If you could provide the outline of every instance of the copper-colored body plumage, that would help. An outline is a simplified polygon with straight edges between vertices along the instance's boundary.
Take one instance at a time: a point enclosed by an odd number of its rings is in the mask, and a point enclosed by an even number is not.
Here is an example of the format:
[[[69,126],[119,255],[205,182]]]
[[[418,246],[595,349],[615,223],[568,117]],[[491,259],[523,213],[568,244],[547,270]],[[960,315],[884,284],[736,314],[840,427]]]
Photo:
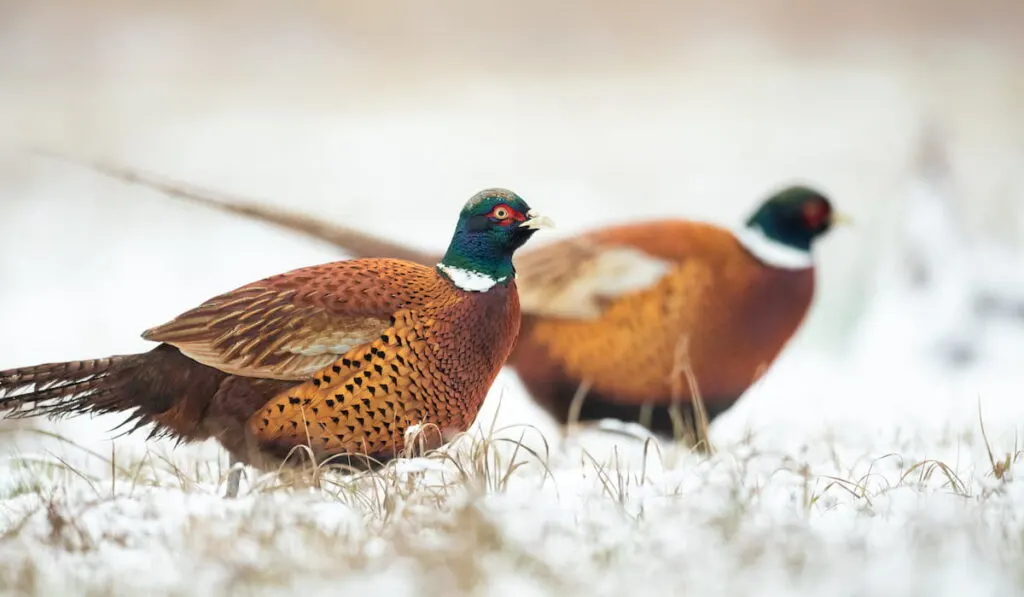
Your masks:
[[[727,409],[765,372],[804,319],[814,292],[814,275],[812,269],[788,270],[767,267],[744,249],[729,231],[708,224],[679,220],[640,223],[603,229],[524,253],[519,260],[524,303],[539,303],[533,312],[524,312],[522,332],[509,360],[536,401],[559,420],[567,420],[572,396],[583,381],[590,385],[579,416],[586,419],[620,415],[633,420],[644,403],[662,408],[652,413],[652,425],[665,431],[672,427],[665,407],[676,401],[689,404],[693,397],[686,371],[689,367],[711,418]],[[572,253],[563,248],[564,243],[628,246],[667,262],[668,269],[654,285],[607,300],[595,317],[577,318],[544,315],[542,304],[548,291],[545,285],[558,285],[557,281],[544,280],[543,271],[555,260]],[[563,265],[567,271],[579,271],[581,261]]]
[[[364,454],[386,459],[404,447],[405,433],[410,424],[427,423],[443,431],[463,431],[471,424],[519,329],[519,304],[514,282],[488,293],[468,293],[457,289],[434,268],[392,259],[361,259],[308,268],[252,284],[211,300],[144,335],[147,339],[173,344],[191,358],[223,371],[270,378],[303,380],[263,397],[249,408],[244,431],[264,450],[283,455],[297,445],[309,445],[317,455]]]
[[[452,431],[463,431],[470,425],[511,348],[519,328],[519,303],[514,280],[485,292],[463,292],[432,267],[390,259],[360,259],[304,268],[248,285],[214,298],[143,335],[162,344],[148,353],[0,371],[0,406],[18,415],[129,412],[138,425],[154,424],[154,433],[189,441],[216,438],[240,461],[264,468],[274,466],[297,446],[310,446],[318,458],[346,454],[388,459],[404,448],[406,430],[415,423],[431,427],[423,433],[429,447],[438,445]],[[37,408],[18,412],[21,407],[31,404]]]

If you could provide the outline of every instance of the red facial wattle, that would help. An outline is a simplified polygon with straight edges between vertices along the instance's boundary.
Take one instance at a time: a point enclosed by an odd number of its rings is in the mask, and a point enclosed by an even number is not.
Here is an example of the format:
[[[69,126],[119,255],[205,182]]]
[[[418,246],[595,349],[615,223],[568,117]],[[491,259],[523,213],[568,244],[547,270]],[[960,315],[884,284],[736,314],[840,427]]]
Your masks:
[[[810,201],[803,206],[803,218],[808,229],[817,230],[821,228],[826,224],[830,217],[830,207],[822,201]]]
[[[487,216],[499,225],[505,227],[524,222],[527,217],[521,212],[516,210],[505,204],[498,204]]]

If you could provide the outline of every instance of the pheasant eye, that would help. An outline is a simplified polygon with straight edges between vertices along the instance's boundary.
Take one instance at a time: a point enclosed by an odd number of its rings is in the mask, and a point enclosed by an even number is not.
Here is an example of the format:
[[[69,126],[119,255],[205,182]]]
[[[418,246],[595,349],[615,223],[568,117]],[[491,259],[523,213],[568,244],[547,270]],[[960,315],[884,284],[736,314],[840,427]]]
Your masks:
[[[500,219],[504,219],[508,218],[510,214],[510,210],[507,207],[501,206],[498,207],[493,210],[493,217]]]
[[[829,217],[829,208],[823,201],[812,201],[807,203],[803,207],[803,218],[807,226],[812,229],[817,229],[821,227]]]

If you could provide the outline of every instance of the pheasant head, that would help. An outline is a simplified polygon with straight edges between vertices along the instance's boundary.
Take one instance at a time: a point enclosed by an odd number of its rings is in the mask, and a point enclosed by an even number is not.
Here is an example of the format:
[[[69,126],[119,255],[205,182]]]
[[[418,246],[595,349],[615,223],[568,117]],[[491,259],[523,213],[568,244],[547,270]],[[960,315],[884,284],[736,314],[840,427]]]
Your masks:
[[[446,253],[437,268],[460,289],[472,292],[483,292],[498,284],[506,284],[514,278],[515,270],[512,261],[513,254],[539,229],[554,226],[549,218],[535,213],[524,200],[513,192],[503,189],[488,189],[474,195],[465,205],[461,213],[453,236]]]

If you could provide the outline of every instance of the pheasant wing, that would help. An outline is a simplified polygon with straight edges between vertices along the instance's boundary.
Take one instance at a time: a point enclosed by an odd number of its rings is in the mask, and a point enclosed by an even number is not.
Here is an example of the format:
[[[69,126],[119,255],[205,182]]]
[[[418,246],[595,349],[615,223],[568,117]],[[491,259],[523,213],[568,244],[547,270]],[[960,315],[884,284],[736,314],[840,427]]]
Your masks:
[[[534,315],[575,319],[590,319],[599,317],[608,301],[622,295],[642,290],[656,284],[674,266],[671,262],[651,255],[630,245],[605,242],[593,236],[582,236],[565,240],[521,254],[516,261],[518,275],[517,283],[522,311]]]
[[[252,283],[213,298],[162,325],[145,331],[144,339],[171,344],[196,361],[235,375],[286,380],[302,379],[329,365],[350,350],[373,341],[388,328],[396,310],[418,307],[427,298],[422,289],[430,285],[431,268],[392,259],[360,259],[307,267]]]

